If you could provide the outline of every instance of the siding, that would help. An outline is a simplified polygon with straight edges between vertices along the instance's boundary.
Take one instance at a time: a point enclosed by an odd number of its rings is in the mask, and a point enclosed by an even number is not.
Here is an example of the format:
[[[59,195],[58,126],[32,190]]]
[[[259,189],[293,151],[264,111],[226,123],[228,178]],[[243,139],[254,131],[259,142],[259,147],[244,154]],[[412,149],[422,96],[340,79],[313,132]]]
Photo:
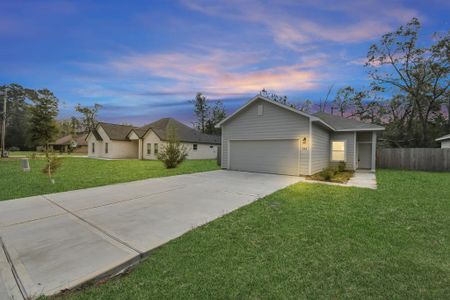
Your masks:
[[[346,143],[346,168],[350,170],[355,170],[355,157],[356,153],[355,148],[355,132],[334,132],[330,133],[330,154],[329,159],[331,159],[331,142],[334,141],[345,141]],[[330,165],[336,165],[339,163],[330,161]]]
[[[447,141],[442,141],[441,144],[441,148],[450,148],[450,140],[445,140]]]
[[[311,141],[312,145],[311,164],[311,173],[314,174],[328,167],[330,162],[330,132],[319,125],[313,123],[312,132],[312,136]]]
[[[90,157],[113,158],[137,158],[138,154],[138,141],[120,141],[110,140],[106,133],[100,125],[97,130],[103,141],[98,141],[91,135],[88,140],[88,156]],[[95,153],[92,153],[92,145],[93,141],[95,144]],[[105,143],[108,143],[108,153],[105,153]]]
[[[222,137],[223,141],[222,148],[222,168],[228,168],[228,149],[230,140],[254,140],[277,139],[301,139],[309,136],[309,118],[305,117],[262,100],[257,100],[234,117],[222,126]],[[308,174],[309,162],[309,147],[308,150],[301,150],[300,157],[300,174],[304,175]],[[263,115],[257,116],[258,105],[263,105]]]
[[[195,152],[193,149],[193,143],[182,143],[185,147],[188,153],[187,159],[216,159],[217,155],[218,145],[201,144],[197,144],[197,149]],[[143,142],[143,158],[146,159],[154,159],[152,160],[158,159],[154,153],[154,143],[158,143],[159,150],[163,150],[162,149],[166,143],[160,140],[158,136],[151,130],[149,130],[148,134],[144,137]],[[149,156],[147,153],[147,143],[151,143],[151,153]],[[210,146],[214,146],[211,149]]]

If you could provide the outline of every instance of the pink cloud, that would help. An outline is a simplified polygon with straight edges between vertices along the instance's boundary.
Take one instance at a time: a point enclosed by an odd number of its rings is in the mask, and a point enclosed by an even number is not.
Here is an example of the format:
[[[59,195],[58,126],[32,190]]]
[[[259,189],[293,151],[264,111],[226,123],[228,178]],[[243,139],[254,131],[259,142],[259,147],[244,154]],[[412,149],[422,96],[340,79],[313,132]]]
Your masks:
[[[218,50],[199,54],[172,53],[152,54],[136,54],[116,59],[108,64],[115,70],[124,73],[146,75],[155,78],[159,77],[170,79],[173,83],[172,89],[187,90],[197,89],[207,92],[224,94],[249,93],[255,93],[264,88],[287,91],[292,90],[308,90],[317,87],[317,81],[324,76],[313,69],[324,63],[324,57],[310,57],[301,63],[290,65],[261,68],[254,71],[252,67],[262,59],[259,53],[228,53]]]

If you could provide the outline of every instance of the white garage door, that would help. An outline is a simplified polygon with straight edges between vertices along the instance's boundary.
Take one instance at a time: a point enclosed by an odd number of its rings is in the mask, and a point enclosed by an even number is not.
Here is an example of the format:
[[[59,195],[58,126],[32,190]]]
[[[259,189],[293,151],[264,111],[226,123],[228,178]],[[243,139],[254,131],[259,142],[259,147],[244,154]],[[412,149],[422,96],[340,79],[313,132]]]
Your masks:
[[[271,173],[293,175],[299,175],[299,140],[256,140],[252,141],[230,141],[229,157],[230,159],[230,169],[234,170]]]

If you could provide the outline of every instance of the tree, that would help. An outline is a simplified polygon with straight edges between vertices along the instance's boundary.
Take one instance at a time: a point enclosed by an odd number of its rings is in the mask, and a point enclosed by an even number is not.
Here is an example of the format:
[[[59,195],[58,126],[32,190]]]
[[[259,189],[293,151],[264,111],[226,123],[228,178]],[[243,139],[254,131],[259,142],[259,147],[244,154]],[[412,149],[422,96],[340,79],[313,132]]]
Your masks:
[[[33,104],[30,108],[30,128],[29,126],[31,142],[35,145],[42,145],[48,148],[49,143],[53,140],[58,131],[55,119],[58,113],[58,99],[52,92],[47,89],[41,89],[43,90],[29,91],[29,96]]]
[[[226,112],[223,105],[222,101],[219,100],[215,102],[214,106],[210,108],[210,109],[206,123],[205,133],[210,134],[216,135],[220,135],[222,129],[214,127],[219,123],[219,122],[226,118]]]
[[[209,110],[209,106],[207,102],[207,98],[202,93],[198,92],[194,100],[190,102],[194,104],[194,113],[197,118],[197,120],[198,121],[194,122],[194,125],[200,132],[205,133],[206,129],[206,126],[208,118]]]
[[[84,131],[91,131],[95,129],[97,124],[97,114],[98,112],[103,106],[99,104],[95,103],[93,107],[84,106],[84,107],[79,104],[76,105],[75,110],[83,115],[81,123],[84,128]]]
[[[321,98],[319,102],[319,111],[322,112],[326,112],[326,109],[328,105],[329,97],[331,93],[334,86],[334,84],[332,84],[328,89],[327,93],[324,99]]]
[[[420,124],[416,132],[418,141],[416,146],[430,146],[430,126],[435,118],[442,118],[441,106],[448,101],[449,75],[449,34],[439,36],[435,36],[435,43],[429,47],[419,47],[417,42],[420,25],[418,19],[414,18],[404,26],[400,26],[397,31],[384,34],[379,43],[371,46],[368,53],[366,66],[369,74],[373,81],[373,85],[383,89],[392,89],[404,94],[408,103],[407,108],[408,116],[408,129],[411,130],[415,124]]]
[[[47,89],[41,89],[43,90],[29,91],[29,96],[33,104],[30,108],[30,137],[34,145],[42,145],[44,146],[47,163],[43,170],[43,172],[47,174],[52,182],[53,183],[52,175],[61,164],[61,162],[57,156],[53,153],[51,154],[49,150],[49,144],[54,138],[58,132],[57,124],[55,119],[58,113],[58,98],[51,92]]]
[[[187,150],[178,140],[175,128],[170,125],[167,129],[167,142],[158,153],[157,158],[165,164],[166,168],[175,168],[179,164],[184,161],[187,156]]]
[[[7,100],[6,123],[6,145],[9,147],[17,147],[21,149],[27,148],[27,136],[28,114],[28,109],[29,105],[26,100],[27,100],[26,89],[18,84],[13,83],[8,85],[0,86],[0,94],[4,94],[7,88]],[[3,117],[3,95],[0,98],[0,111]],[[2,122],[0,122],[0,131],[1,133]]]
[[[340,116],[344,117],[345,112],[351,108],[354,101],[355,96],[356,98],[356,93],[355,89],[350,86],[348,86],[338,90],[332,104],[333,107],[332,112],[336,109],[339,112]]]
[[[309,113],[311,111],[313,104],[313,102],[311,100],[307,99],[301,103],[297,108],[299,110],[303,112]]]

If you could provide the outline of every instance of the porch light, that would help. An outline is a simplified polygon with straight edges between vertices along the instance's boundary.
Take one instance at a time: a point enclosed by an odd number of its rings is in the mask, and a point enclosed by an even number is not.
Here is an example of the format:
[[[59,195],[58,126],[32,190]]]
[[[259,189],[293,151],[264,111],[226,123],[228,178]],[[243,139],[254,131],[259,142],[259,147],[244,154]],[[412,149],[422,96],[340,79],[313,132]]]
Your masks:
[[[302,145],[305,145],[306,147],[307,141],[307,140],[305,136],[302,140]]]

